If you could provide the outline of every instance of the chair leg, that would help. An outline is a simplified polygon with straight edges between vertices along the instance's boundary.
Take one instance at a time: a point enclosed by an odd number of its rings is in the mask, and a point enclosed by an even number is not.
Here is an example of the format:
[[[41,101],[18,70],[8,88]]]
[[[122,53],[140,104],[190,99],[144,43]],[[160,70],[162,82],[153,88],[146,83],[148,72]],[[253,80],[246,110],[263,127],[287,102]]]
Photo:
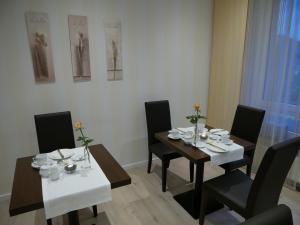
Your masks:
[[[194,164],[191,160],[189,163],[190,173],[190,182],[193,183],[194,179]]]
[[[246,168],[246,173],[250,178],[251,174],[252,163],[250,164],[248,164]]]
[[[152,152],[149,151],[148,156],[148,167],[147,172],[150,173],[151,172],[152,158]]]
[[[208,193],[205,193],[204,188],[202,191],[201,203],[200,210],[199,221],[199,225],[203,225],[204,223],[206,212],[205,214],[207,205],[208,197]]]
[[[167,160],[166,163],[166,168],[168,169],[170,164],[170,160]]]
[[[97,209],[97,205],[95,205],[91,208],[93,208],[93,211],[94,217],[97,217],[98,214]]]
[[[47,219],[47,225],[52,225],[52,219]]]
[[[229,169],[225,169],[225,174],[227,174],[231,172],[231,170]]]
[[[166,192],[166,188],[167,174],[167,169],[169,165],[169,160],[162,160],[162,192]]]

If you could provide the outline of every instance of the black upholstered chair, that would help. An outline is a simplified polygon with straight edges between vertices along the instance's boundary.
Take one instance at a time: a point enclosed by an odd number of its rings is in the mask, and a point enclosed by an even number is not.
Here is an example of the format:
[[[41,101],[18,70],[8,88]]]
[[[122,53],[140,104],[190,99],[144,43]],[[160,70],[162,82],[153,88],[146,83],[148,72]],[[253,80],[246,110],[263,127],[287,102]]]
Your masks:
[[[40,153],[46,153],[62,148],[75,148],[74,136],[71,115],[69,111],[67,112],[62,112],[36,115],[34,116],[37,135],[39,149]]]
[[[275,207],[265,212],[253,217],[246,221],[240,224],[241,225],[293,225],[293,221],[292,214],[290,208],[285,205],[282,204]]]
[[[264,118],[265,112],[264,110],[242,105],[238,105],[236,111],[232,127],[230,133],[233,135],[253,143],[256,145]],[[246,171],[247,175],[251,176],[251,171],[255,148],[251,151],[245,152],[243,159],[220,165],[224,169],[226,174],[231,171],[239,168],[243,166],[247,166]]]
[[[160,142],[154,137],[155,133],[160,132],[171,130],[171,120],[169,103],[166,99],[161,101],[145,102],[146,119],[147,123],[148,141],[148,148],[149,152],[148,163],[148,168],[147,172],[150,173],[151,169],[152,159],[152,153],[162,160],[162,191],[165,192],[166,190],[167,169],[169,166],[170,160],[183,156],[172,150]],[[194,170],[194,164],[190,162],[190,181],[193,182]]]
[[[199,221],[199,225],[203,225],[207,201],[209,198],[213,198],[219,202],[223,203],[247,219],[274,207],[277,205],[282,187],[288,172],[300,148],[300,137],[297,137],[272,146],[266,152],[260,165],[254,180],[253,180],[239,170],[235,170],[231,172],[215,178],[208,181],[204,182],[203,187],[201,209]]]
[[[36,115],[34,116],[37,136],[39,149],[39,153],[48,153],[55,150],[65,148],[75,148],[75,143],[74,139],[73,126],[70,111],[62,112]],[[93,207],[93,211],[95,218],[97,215],[97,207],[95,204]],[[47,220],[48,225],[52,224],[51,218]]]

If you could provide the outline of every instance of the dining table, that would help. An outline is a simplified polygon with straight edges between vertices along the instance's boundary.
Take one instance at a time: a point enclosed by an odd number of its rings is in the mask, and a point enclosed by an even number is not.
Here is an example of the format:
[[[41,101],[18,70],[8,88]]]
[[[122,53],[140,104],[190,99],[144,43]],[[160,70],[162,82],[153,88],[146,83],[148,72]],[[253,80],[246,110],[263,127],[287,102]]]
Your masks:
[[[155,133],[155,138],[168,147],[173,150],[179,153],[190,161],[194,163],[196,166],[195,184],[193,189],[177,195],[173,196],[176,201],[195,219],[199,219],[201,201],[202,187],[204,175],[204,166],[205,162],[209,162],[211,160],[209,155],[194,146],[185,144],[182,140],[173,140],[168,137],[168,131]],[[254,151],[255,147],[254,143],[248,141],[232,135],[230,135],[230,139],[234,141],[234,143],[244,147],[244,152]],[[207,210],[206,212],[207,214],[217,210],[223,207],[223,205],[213,200],[209,200]],[[207,126],[208,130],[213,127]]]
[[[10,216],[14,216],[31,211],[39,209],[44,208],[43,198],[42,191],[41,176],[39,175],[39,171],[31,167],[32,159],[35,156],[27,156],[29,157],[17,158],[16,163],[13,184],[10,201],[9,212]],[[105,147],[101,144],[97,144],[89,147],[91,153],[98,164],[101,168],[111,185],[111,189],[113,189],[128,185],[131,183],[131,179],[128,174],[114,158]],[[79,225],[78,211],[76,210],[68,213],[69,220],[69,224],[75,225]]]

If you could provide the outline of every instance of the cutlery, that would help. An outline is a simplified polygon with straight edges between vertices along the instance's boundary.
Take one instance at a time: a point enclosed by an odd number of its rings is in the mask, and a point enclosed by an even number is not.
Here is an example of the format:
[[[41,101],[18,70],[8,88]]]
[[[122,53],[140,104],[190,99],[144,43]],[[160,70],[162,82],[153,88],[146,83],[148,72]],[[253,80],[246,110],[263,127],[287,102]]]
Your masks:
[[[59,154],[63,161],[64,157],[65,158],[60,149],[57,150]]]
[[[216,129],[218,130],[210,131],[210,133],[215,134],[226,130],[223,129]]]
[[[178,128],[174,128],[177,130],[182,134],[185,134],[186,132]]]
[[[207,142],[207,144],[222,150],[223,152],[227,152],[227,150],[220,147],[221,146],[216,145],[212,142]]]

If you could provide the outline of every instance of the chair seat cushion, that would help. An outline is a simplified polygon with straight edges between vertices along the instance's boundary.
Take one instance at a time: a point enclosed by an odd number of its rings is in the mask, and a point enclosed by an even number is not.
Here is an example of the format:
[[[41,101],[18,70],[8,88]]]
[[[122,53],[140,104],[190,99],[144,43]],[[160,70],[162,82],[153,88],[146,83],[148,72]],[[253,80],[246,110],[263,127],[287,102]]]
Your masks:
[[[247,176],[239,170],[236,170],[232,172],[212,179],[205,182],[204,185],[205,192],[208,192],[210,196],[218,200],[218,199],[231,208],[235,210],[241,214],[243,214],[243,212],[246,208],[247,199],[249,194],[252,183],[252,179]]]
[[[246,165],[251,162],[251,160],[249,156],[245,155],[244,154],[243,159],[239,160],[224,164],[220,165],[223,169],[230,171],[234,170]]]
[[[183,155],[181,155],[173,150],[172,150],[162,143],[156,143],[149,146],[149,150],[153,153],[158,157],[163,160],[169,160],[181,157]]]

